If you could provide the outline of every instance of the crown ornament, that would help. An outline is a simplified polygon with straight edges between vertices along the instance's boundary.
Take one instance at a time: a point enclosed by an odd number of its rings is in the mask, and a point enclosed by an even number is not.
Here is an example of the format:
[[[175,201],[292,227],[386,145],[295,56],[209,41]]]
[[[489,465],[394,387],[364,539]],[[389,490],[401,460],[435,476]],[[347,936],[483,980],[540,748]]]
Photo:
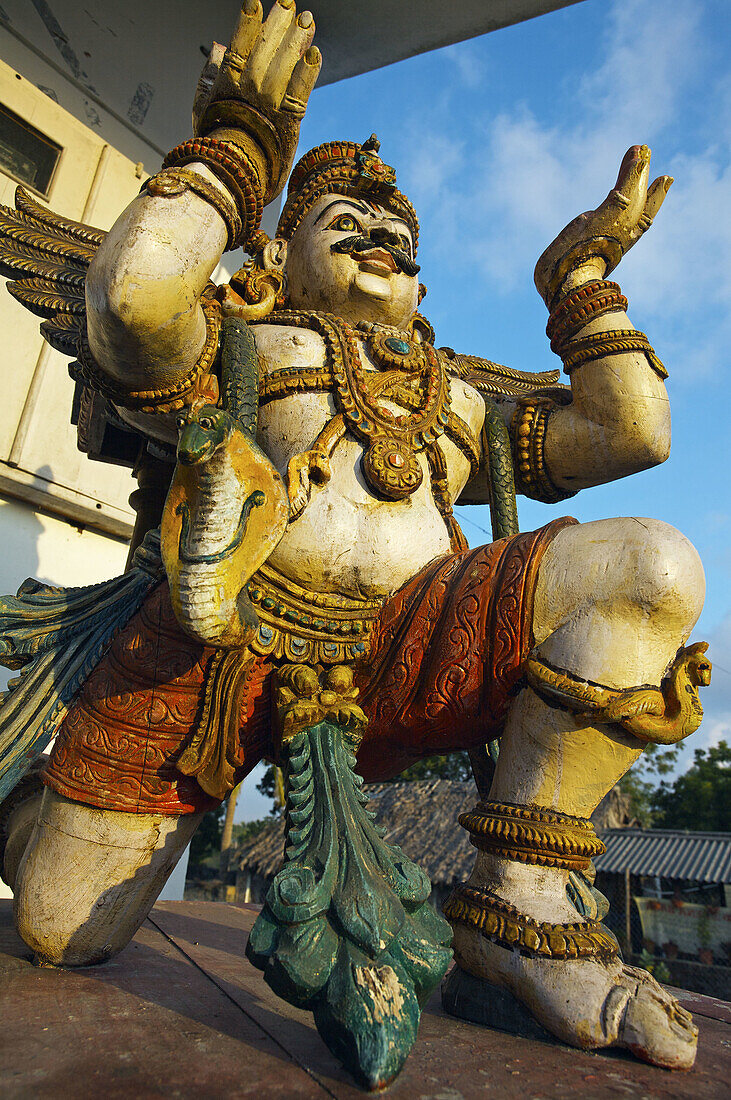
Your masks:
[[[286,239],[290,238],[317,199],[328,194],[367,199],[380,203],[405,220],[411,229],[415,252],[417,247],[419,226],[415,210],[409,199],[396,187],[396,171],[379,156],[380,144],[375,133],[362,144],[340,141],[325,143],[309,151],[296,164],[289,181],[287,197],[279,222],[277,235]]]
[[[384,163],[378,154],[380,149],[380,143],[376,134],[372,133],[365,143],[361,146],[356,158],[361,185],[364,190],[377,192],[394,190],[396,186],[396,173],[394,168]]]

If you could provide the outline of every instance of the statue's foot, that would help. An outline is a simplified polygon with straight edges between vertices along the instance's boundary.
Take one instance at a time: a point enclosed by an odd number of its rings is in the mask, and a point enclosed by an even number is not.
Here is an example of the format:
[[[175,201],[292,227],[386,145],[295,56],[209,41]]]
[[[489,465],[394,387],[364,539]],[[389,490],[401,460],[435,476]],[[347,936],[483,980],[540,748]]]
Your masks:
[[[553,1035],[570,1045],[584,1049],[625,1048],[644,1061],[670,1069],[690,1069],[695,1059],[698,1032],[689,1013],[645,971],[623,964],[619,959],[531,957],[491,941],[480,930],[456,923],[455,928],[455,956],[461,969],[482,980],[484,998],[505,996],[500,991],[507,990],[524,1008],[526,1013]],[[451,1003],[445,997],[445,1008],[474,1020],[477,1016],[454,1007],[457,977],[453,979]],[[474,985],[469,992],[474,999]]]

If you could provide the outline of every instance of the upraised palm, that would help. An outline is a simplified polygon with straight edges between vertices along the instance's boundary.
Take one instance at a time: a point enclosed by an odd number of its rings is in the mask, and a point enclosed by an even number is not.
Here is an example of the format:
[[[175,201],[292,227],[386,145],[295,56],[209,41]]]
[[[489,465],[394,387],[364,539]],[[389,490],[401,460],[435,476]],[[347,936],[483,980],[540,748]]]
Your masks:
[[[567,225],[540,257],[535,269],[535,282],[539,292],[550,309],[561,290],[593,278],[603,278],[615,268],[622,257],[648,229],[661,206],[673,180],[671,176],[660,176],[648,187],[651,150],[645,145],[631,147],[624,156],[614,188],[598,208],[581,214]]]
[[[297,16],[294,0],[277,0],[265,21],[260,0],[245,0],[228,49],[215,42],[198,84],[193,109],[193,128],[196,135],[214,134],[235,141],[244,135],[253,140],[266,202],[271,201],[282,190],[293,161],[301,122],[309,97],[318,77],[322,60],[319,50],[312,46],[315,24],[311,13],[306,11]],[[251,144],[247,141],[247,152],[252,152]]]

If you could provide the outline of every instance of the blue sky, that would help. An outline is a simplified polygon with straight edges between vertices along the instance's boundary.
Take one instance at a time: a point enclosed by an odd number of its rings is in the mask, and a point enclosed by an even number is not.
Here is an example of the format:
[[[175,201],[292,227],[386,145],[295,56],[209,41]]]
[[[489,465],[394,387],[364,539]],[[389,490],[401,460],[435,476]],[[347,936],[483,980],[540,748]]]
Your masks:
[[[681,768],[691,762],[692,750],[731,737],[731,507],[726,483],[731,467],[728,349],[731,345],[731,27],[728,0],[587,0],[560,11],[315,91],[302,128],[300,151],[336,137],[363,140],[375,129],[384,159],[396,167],[399,185],[413,200],[421,221],[420,275],[430,290],[422,308],[437,329],[437,343],[531,371],[560,366],[545,337],[546,310],[533,285],[534,262],[564,224],[579,212],[596,207],[613,184],[623,153],[631,144],[650,144],[654,175],[671,174],[676,180],[651,230],[613,274],[629,298],[631,321],[647,333],[670,372],[668,386],[673,413],[673,445],[670,459],[660,468],[581,493],[562,508],[583,521],[621,515],[652,516],[674,524],[690,538],[702,555],[707,577],[707,602],[694,636],[712,642],[713,682],[703,695],[706,716],[699,732],[685,743]],[[483,542],[490,527],[487,507],[457,509],[472,545]],[[521,527],[528,529],[546,522],[558,509],[520,500]],[[268,809],[248,779],[241,797],[240,818],[257,816]]]

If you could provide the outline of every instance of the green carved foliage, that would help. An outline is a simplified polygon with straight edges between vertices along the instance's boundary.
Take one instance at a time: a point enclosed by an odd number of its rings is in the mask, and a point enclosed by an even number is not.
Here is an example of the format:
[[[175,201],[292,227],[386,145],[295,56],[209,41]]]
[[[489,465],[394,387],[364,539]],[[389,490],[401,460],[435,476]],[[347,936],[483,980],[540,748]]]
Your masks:
[[[354,746],[347,731],[323,721],[294,737],[287,746],[288,828],[284,862],[269,891],[263,911],[252,929],[247,949],[248,958],[263,971],[270,988],[290,1003],[313,1011],[319,1032],[328,1047],[366,1088],[380,1088],[398,1073],[416,1037],[421,1007],[442,978],[451,960],[451,928],[429,904],[430,883],[426,875],[397,848],[386,844],[368,809],[355,768]]]
[[[344,943],[323,996],[314,1006],[314,1019],[319,1032],[329,1048],[361,1084],[372,1090],[382,1088],[399,1073],[416,1037],[421,1008],[405,972],[387,962],[375,966],[366,956],[359,961],[356,953]]]

